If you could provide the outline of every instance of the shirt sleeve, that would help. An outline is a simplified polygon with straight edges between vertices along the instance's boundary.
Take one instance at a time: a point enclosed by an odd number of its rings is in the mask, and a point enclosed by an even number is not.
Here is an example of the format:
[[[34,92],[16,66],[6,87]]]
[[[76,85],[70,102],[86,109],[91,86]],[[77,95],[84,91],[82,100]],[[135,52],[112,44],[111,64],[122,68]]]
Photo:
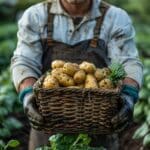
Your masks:
[[[118,13],[115,16],[114,23],[113,23],[108,44],[108,54],[112,62],[113,61],[117,61],[123,64],[126,72],[127,73],[127,77],[131,78],[136,81],[139,85],[139,87],[141,87],[143,78],[143,66],[139,58],[138,50],[137,49],[134,40],[135,35],[135,31],[130,18],[126,12],[124,10],[120,9],[119,9]]]
[[[14,52],[14,54],[11,60],[11,69],[13,81],[16,88],[18,90],[19,85],[25,78],[30,77],[38,78],[41,74],[41,68],[42,48],[40,40],[40,35],[39,18],[37,12],[37,10],[33,7],[31,7],[25,11],[21,19],[19,20],[18,25],[18,31],[17,35],[18,37],[18,41],[17,46]]]

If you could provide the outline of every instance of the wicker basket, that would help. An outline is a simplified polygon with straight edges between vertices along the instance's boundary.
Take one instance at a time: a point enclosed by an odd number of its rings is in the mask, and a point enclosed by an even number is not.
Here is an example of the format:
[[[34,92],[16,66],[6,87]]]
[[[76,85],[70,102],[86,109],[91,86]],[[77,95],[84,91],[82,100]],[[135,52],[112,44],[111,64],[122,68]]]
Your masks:
[[[42,82],[44,80],[44,76],[42,76],[36,83],[34,86],[34,90],[36,97],[37,106],[38,106],[40,112],[44,118],[45,120],[45,124],[43,127],[43,131],[47,132],[47,133],[51,132],[56,133],[78,133],[101,134],[108,134],[113,133],[113,129],[112,125],[110,121],[113,116],[118,112],[120,105],[120,100],[119,91],[115,89],[116,90],[111,90],[89,89],[82,89],[64,88],[64,87],[53,89],[48,89],[48,90],[41,88]]]

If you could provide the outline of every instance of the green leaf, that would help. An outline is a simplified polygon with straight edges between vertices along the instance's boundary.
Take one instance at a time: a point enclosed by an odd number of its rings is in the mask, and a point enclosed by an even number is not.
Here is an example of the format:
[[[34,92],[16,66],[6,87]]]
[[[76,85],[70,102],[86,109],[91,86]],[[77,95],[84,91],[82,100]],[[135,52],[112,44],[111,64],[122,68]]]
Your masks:
[[[139,116],[143,116],[143,114],[145,103],[143,102],[139,103],[137,103],[134,108],[134,118],[137,120],[142,117]]]
[[[23,126],[21,122],[16,119],[11,117],[12,118],[6,118],[8,119],[4,120],[3,125],[4,127],[10,130],[17,129],[19,129]]]
[[[149,89],[150,91],[150,83],[147,83],[147,89]]]
[[[20,143],[18,140],[11,140],[7,143],[6,147],[16,148],[17,147],[21,144]]]
[[[1,25],[0,32],[0,39],[3,40],[1,39],[11,38],[15,36],[17,31],[17,25],[13,23],[12,25],[12,23],[8,23],[8,24]]]
[[[144,137],[143,144],[145,146],[146,146],[150,147],[150,133],[148,134]]]
[[[5,144],[3,140],[0,140],[0,146],[3,147],[5,146]]]
[[[0,145],[0,150],[4,150],[4,147]]]
[[[0,128],[0,139],[2,136],[2,138],[6,137],[5,138],[10,136],[11,134],[10,130],[6,128]]]
[[[146,82],[150,83],[150,74],[146,76],[145,79]]]
[[[149,115],[150,110],[150,106],[146,104],[144,107],[144,112],[145,116]]]
[[[144,59],[144,64],[146,67],[150,67],[150,59],[148,58],[146,59]]]
[[[133,139],[139,139],[144,137],[149,131],[150,130],[148,124],[147,123],[143,123],[143,125],[139,128],[137,129],[133,136]]]
[[[149,126],[150,126],[150,110],[147,114],[146,120]]]
[[[6,117],[4,116],[8,115],[8,110],[6,108],[2,107],[0,107],[0,118],[2,117]]]
[[[149,92],[146,88],[142,88],[139,94],[140,99],[145,99],[145,101],[148,97],[150,93]]]

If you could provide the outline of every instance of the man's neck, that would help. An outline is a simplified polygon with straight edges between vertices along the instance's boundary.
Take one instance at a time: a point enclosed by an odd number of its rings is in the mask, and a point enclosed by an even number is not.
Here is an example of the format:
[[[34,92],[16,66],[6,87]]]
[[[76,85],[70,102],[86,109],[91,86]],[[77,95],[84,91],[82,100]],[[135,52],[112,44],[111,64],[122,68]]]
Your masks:
[[[73,4],[69,3],[65,0],[60,0],[61,4],[63,8],[70,16],[75,17],[81,17],[85,15],[87,12],[88,14],[88,12],[91,8],[92,4],[92,0],[87,0],[86,2],[78,4]]]

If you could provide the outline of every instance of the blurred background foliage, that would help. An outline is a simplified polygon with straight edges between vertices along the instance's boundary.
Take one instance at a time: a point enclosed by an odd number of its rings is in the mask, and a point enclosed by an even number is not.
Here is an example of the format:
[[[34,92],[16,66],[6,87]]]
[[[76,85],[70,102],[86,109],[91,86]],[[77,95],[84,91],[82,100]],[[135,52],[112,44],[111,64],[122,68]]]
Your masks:
[[[17,95],[12,84],[9,70],[10,60],[17,43],[17,22],[20,17],[25,9],[34,4],[43,0],[0,0],[0,19],[1,17],[0,24],[0,144],[5,139],[11,136],[13,129],[20,129],[22,126],[21,122],[20,122],[13,116],[10,114],[18,113],[22,113],[21,105],[18,101]],[[141,126],[134,135],[134,138],[138,138],[143,139],[143,145],[150,145],[150,49],[149,51],[150,45],[150,21],[149,17],[150,13],[150,5],[149,0],[105,0],[111,3],[126,10],[132,18],[133,22],[137,35],[135,40],[140,54],[141,59],[144,65],[144,83],[140,93],[140,100],[136,105],[134,114],[136,122],[140,122]]]

